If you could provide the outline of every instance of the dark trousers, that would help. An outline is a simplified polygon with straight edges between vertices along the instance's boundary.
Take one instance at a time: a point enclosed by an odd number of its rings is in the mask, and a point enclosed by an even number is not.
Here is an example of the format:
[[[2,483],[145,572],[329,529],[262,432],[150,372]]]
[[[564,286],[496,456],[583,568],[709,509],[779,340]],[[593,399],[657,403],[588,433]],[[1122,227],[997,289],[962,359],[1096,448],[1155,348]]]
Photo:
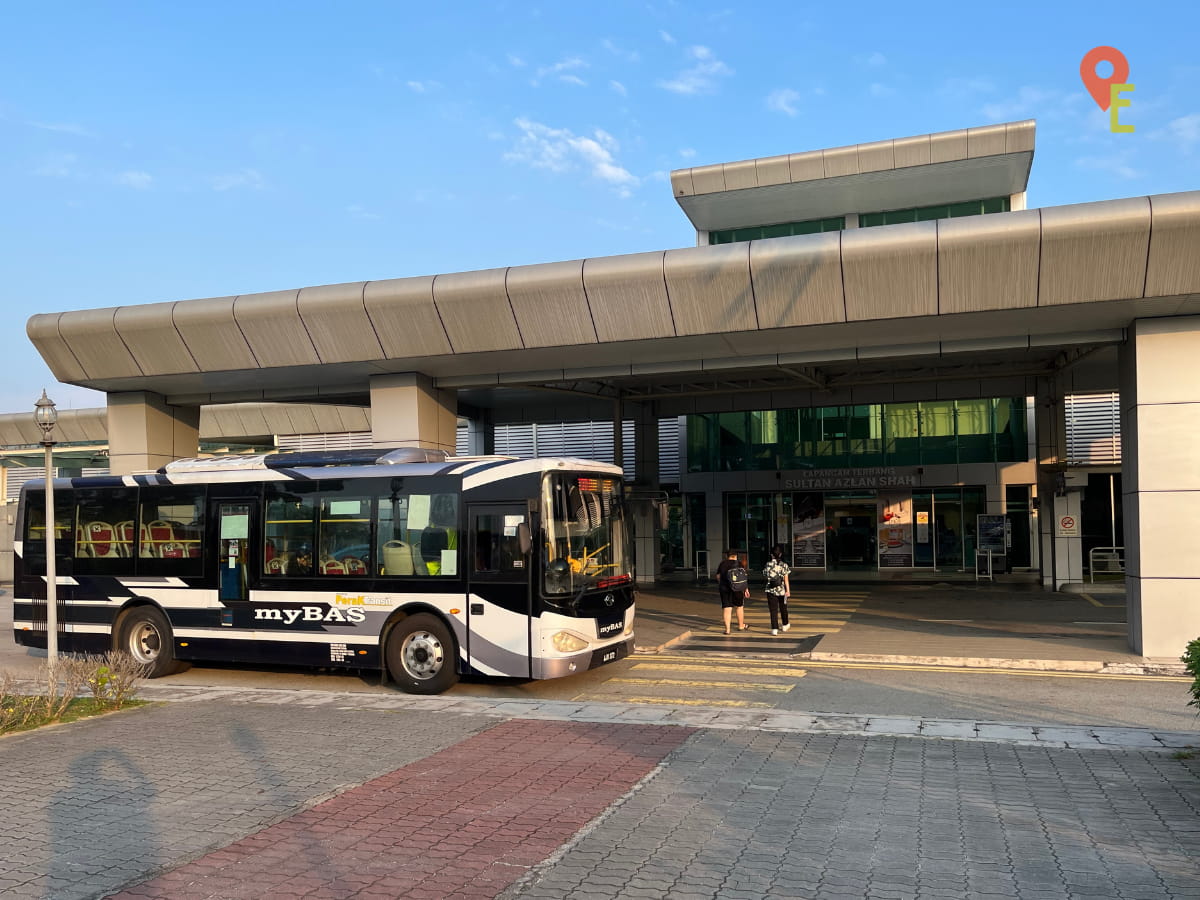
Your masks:
[[[786,603],[786,597],[781,594],[778,595],[768,592],[766,596],[770,615],[772,630],[777,630],[780,625],[789,625],[788,611]]]

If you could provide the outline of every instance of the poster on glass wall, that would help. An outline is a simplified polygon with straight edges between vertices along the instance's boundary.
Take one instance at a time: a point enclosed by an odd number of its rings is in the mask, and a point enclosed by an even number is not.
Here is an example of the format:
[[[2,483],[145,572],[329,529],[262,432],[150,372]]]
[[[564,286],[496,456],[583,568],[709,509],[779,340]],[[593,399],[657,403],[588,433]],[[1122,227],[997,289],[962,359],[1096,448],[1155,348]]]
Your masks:
[[[825,523],[823,497],[821,493],[810,492],[793,494],[793,557],[792,566],[800,568],[825,568]]]
[[[878,499],[878,532],[879,568],[913,567],[913,525],[911,492],[880,492]]]

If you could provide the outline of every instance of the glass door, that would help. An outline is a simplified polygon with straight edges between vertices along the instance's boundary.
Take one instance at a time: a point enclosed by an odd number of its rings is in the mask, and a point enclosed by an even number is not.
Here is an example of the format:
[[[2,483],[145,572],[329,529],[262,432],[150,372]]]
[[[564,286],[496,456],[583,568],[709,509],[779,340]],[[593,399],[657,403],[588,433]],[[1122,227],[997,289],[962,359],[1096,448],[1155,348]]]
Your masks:
[[[828,492],[825,496],[827,568],[832,571],[873,571],[877,569],[877,508],[875,491],[861,492]]]

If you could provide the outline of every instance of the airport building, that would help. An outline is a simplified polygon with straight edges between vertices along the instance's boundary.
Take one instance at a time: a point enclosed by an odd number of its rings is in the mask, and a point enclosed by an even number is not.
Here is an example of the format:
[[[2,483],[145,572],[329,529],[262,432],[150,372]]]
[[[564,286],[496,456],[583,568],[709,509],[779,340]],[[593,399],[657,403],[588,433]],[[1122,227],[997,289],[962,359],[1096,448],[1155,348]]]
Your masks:
[[[1188,507],[1200,488],[1200,191],[1029,209],[1025,195],[1034,153],[1035,124],[1023,121],[680,170],[671,174],[672,193],[696,232],[696,246],[621,256],[33,316],[27,334],[60,381],[105,391],[107,409],[80,412],[76,464],[128,475],[202,450],[365,442],[384,447],[423,446],[461,453],[573,454],[612,459],[625,466],[637,515],[638,577],[650,581],[666,568],[712,570],[727,546],[743,551],[755,568],[774,542],[787,545],[798,578],[918,578],[954,573],[1027,574],[1053,588],[1123,569],[1127,584],[1131,647],[1147,656],[1173,656],[1200,630],[1200,565],[1182,544]],[[11,494],[20,462],[35,468],[32,415],[0,416]]]

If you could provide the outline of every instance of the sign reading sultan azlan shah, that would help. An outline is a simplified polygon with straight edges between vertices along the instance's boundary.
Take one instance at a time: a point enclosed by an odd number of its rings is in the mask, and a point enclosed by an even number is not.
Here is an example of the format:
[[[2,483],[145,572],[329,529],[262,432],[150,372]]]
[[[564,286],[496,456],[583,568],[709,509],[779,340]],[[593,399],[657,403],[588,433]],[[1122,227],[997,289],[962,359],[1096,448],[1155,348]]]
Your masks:
[[[873,489],[895,487],[909,487],[917,485],[916,474],[909,472],[900,473],[895,467],[865,467],[858,469],[832,469],[801,473],[786,473],[787,477],[783,478],[783,488],[793,490],[822,490]]]

